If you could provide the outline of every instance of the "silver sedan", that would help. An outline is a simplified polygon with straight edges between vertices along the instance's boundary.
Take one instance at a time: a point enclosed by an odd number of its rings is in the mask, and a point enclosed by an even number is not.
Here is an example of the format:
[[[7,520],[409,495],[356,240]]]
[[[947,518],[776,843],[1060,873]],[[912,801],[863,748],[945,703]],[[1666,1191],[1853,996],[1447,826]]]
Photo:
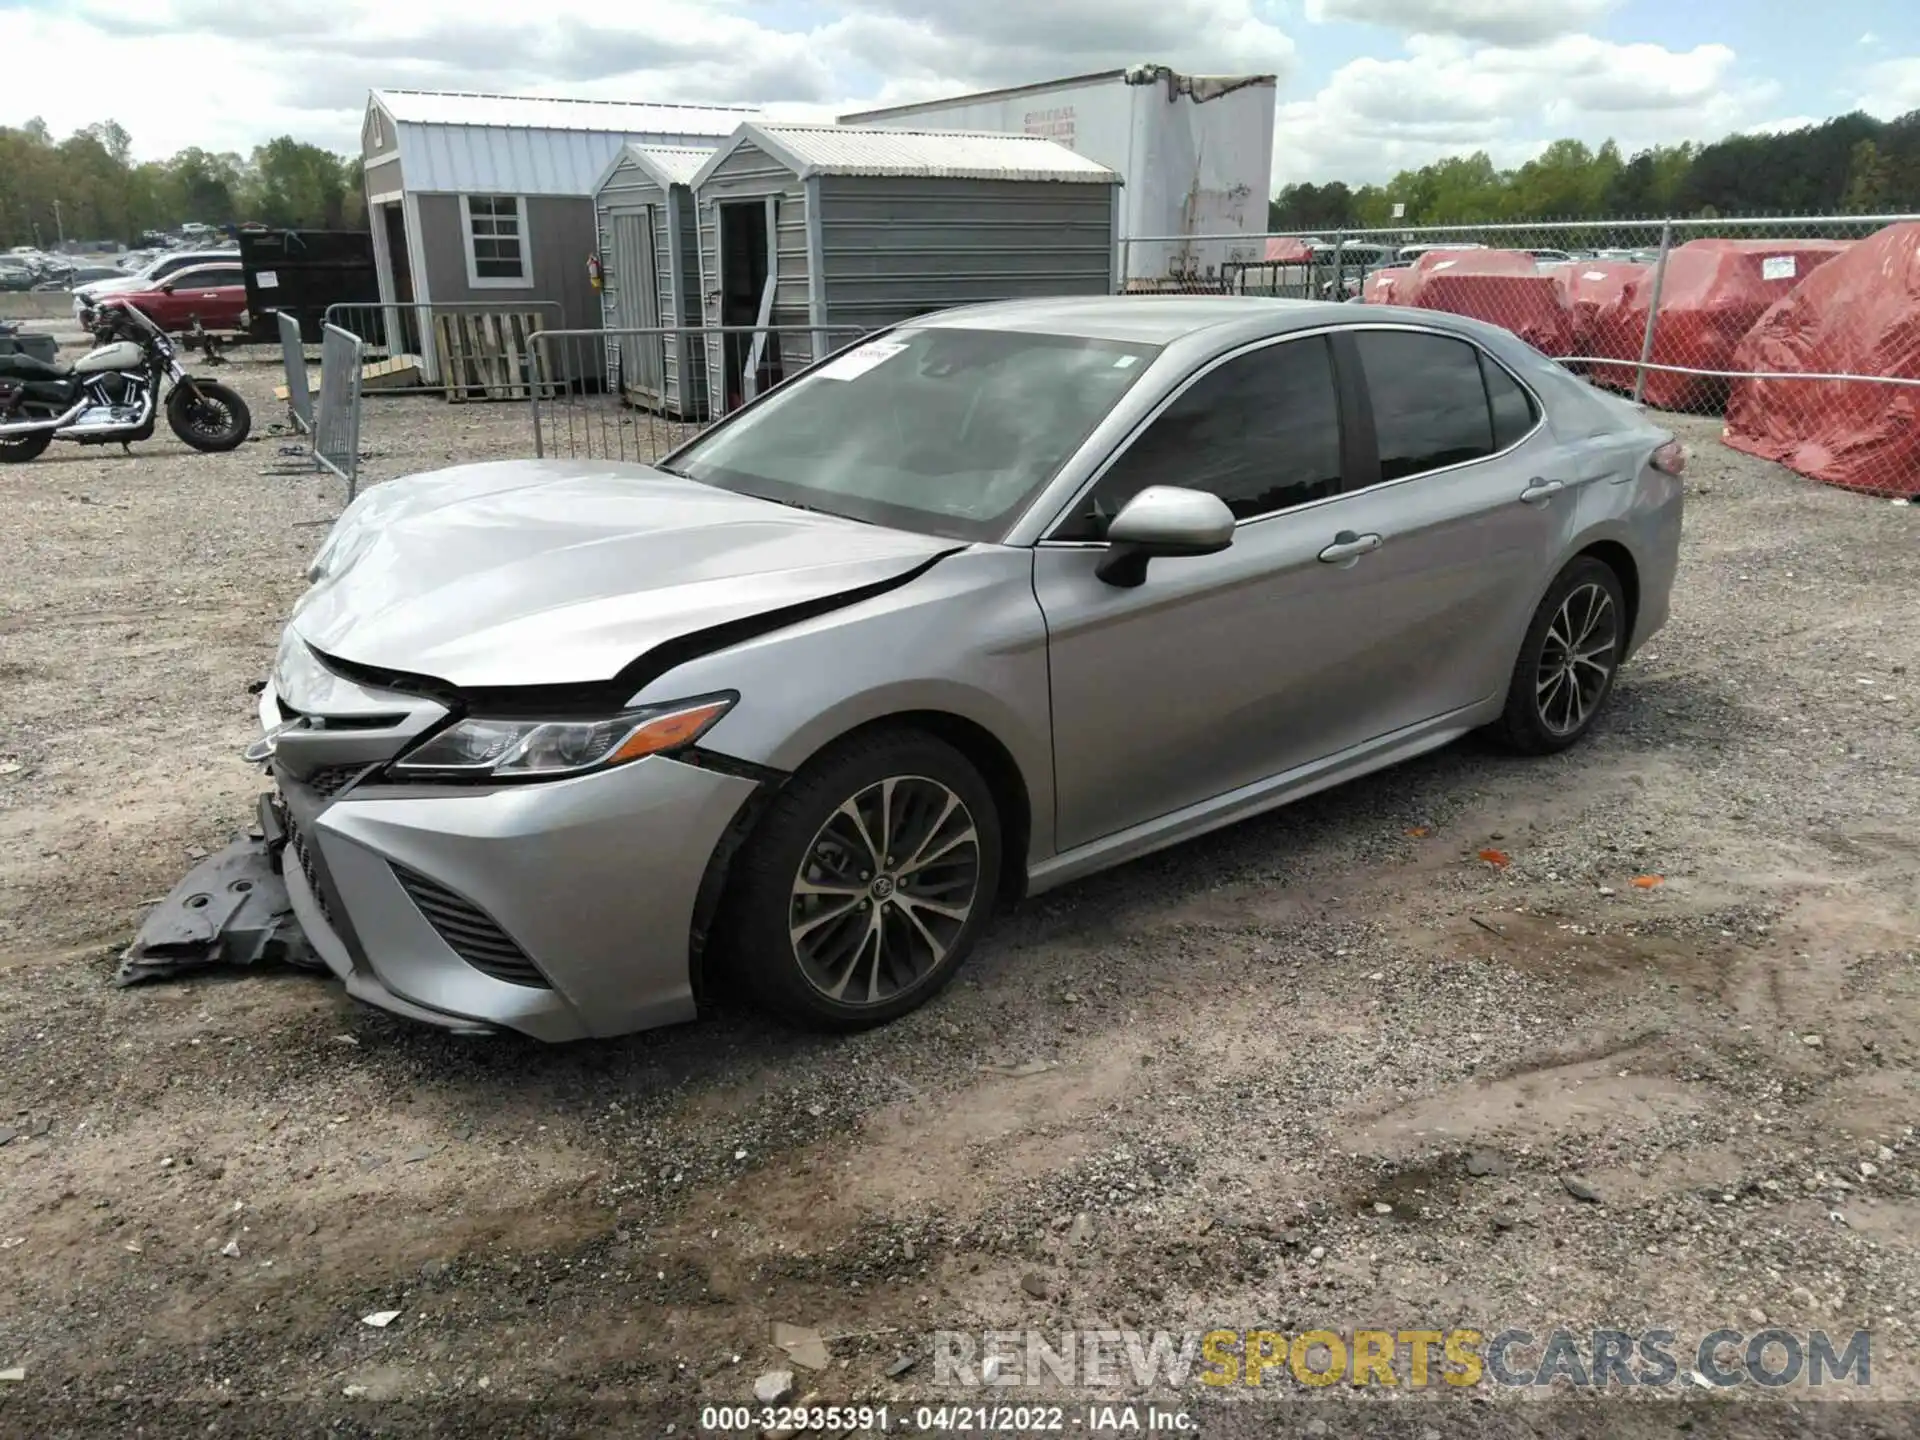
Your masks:
[[[257,837],[211,862],[284,900],[303,943],[361,999],[447,1028],[515,1030],[550,1040],[610,1035],[693,1017],[700,996],[724,987],[803,1023],[850,1028],[898,1017],[944,986],[1002,905],[1485,730],[1522,754],[1558,751],[1589,731],[1627,657],[1666,620],[1681,526],[1683,449],[1633,407],[1593,390],[1503,331],[1439,313],[1254,299],[1126,297],[1010,302],[926,316],[815,365],[653,466],[555,459],[466,465],[377,487],[348,509],[318,555],[260,702],[265,737],[249,753],[272,773]]]

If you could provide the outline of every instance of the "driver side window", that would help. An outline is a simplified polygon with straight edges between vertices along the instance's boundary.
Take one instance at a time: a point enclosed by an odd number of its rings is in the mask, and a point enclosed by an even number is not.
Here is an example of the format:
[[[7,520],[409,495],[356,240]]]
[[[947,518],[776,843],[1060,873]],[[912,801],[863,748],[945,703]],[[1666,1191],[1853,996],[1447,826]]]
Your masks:
[[[1068,541],[1100,541],[1112,519],[1138,491],[1152,485],[1169,485],[1212,492],[1226,502],[1238,521],[1257,518],[1337,493],[1341,487],[1341,435],[1330,343],[1325,335],[1275,343],[1225,362],[1193,383],[1132,442],[1049,538]]]

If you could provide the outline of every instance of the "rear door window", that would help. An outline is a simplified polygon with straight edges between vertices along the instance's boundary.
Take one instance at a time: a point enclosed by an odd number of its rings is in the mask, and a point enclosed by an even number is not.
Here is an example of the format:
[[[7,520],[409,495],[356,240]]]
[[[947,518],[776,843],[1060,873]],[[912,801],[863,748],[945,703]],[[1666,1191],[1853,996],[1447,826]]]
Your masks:
[[[1358,330],[1353,333],[1370,399],[1383,481],[1395,480],[1483,458],[1496,450],[1492,413],[1476,347],[1453,337],[1414,331]]]
[[[1496,451],[1505,450],[1524,437],[1539,420],[1539,411],[1532,397],[1505,368],[1482,351],[1479,358],[1492,418],[1494,447]]]

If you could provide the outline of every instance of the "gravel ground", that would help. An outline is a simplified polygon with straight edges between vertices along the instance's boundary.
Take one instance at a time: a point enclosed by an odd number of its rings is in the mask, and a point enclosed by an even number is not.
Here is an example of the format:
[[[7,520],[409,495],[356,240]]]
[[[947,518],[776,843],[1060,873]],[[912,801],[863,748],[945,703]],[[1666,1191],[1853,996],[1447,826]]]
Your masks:
[[[342,489],[335,480],[273,474],[275,439],[209,458],[158,437],[132,456],[65,447],[0,479],[0,1189],[0,1373],[0,1412],[44,1435],[130,1428],[265,1435],[435,1418],[441,1434],[688,1432],[702,1402],[746,1403],[761,1372],[793,1367],[768,1340],[773,1321],[819,1329],[829,1362],[799,1379],[826,1402],[968,1398],[932,1387],[931,1332],[1026,1328],[1627,1328],[1872,1331],[1872,1395],[1918,1397],[1920,1014],[1920,757],[1912,587],[1918,510],[1833,492],[1719,447],[1708,422],[1677,422],[1693,448],[1685,554],[1672,622],[1628,671],[1596,734],[1570,755],[1519,763],[1470,742],[1016,909],[942,999],[880,1033],[823,1041],[730,1010],[673,1031],[563,1048],[451,1037],[386,1018],[309,975],[252,973],[116,991],[107,982],[141,907],[246,820],[258,777],[235,758],[254,730],[249,693]],[[371,481],[459,459],[527,453],[525,407],[369,398],[364,436]],[[1350,1407],[1227,1405],[1189,1383],[1213,1431],[1323,1425]],[[1497,1403],[1402,1405],[1432,1435],[1528,1410]],[[1740,1434],[1798,1433],[1779,1404],[1735,1406]],[[236,363],[224,373],[271,419],[273,369]]]

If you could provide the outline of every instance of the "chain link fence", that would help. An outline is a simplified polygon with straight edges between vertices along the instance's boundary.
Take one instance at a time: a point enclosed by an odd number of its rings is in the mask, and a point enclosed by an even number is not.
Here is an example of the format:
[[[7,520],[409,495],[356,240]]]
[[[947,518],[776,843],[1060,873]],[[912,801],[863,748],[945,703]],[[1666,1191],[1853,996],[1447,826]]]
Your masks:
[[[871,332],[850,326],[667,326],[612,329],[545,330],[533,336],[528,392],[535,456],[652,462],[772,387]]]
[[[1206,270],[1139,276],[1129,247],[1164,244],[1174,236],[1123,241],[1119,269],[1130,292],[1255,295],[1449,311],[1506,328],[1596,384],[1660,411],[1724,417],[1725,443],[1844,488],[1895,498],[1920,498],[1920,349],[1909,342],[1918,296],[1890,277],[1920,274],[1920,215],[1549,221],[1237,237],[1243,257]]]
[[[351,505],[357,493],[361,407],[361,375],[363,346],[359,337],[330,322],[322,331],[320,392],[312,433],[314,463],[340,477],[347,485],[347,503]]]

